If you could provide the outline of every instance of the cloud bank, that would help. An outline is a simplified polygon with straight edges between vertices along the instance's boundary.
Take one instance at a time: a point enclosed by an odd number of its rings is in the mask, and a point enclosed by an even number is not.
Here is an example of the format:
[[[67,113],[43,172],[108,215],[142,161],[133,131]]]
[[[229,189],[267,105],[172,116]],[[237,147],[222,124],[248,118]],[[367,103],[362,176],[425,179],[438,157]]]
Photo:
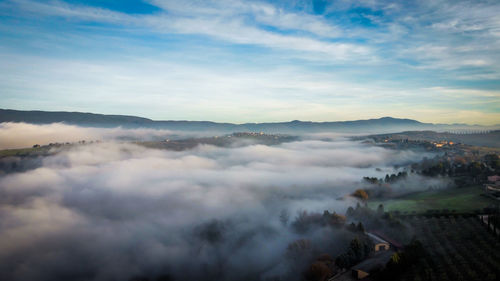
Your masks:
[[[312,241],[311,254],[326,252],[333,254],[341,252],[346,244],[344,231],[321,226],[301,234],[279,221],[279,216],[285,210],[293,220],[298,211],[321,212],[328,210],[343,213],[348,206],[355,204],[352,198],[338,199],[360,187],[362,176],[380,177],[394,166],[418,160],[425,155],[404,151],[389,150],[360,143],[338,139],[334,141],[308,140],[282,144],[277,146],[251,145],[243,147],[227,148],[201,145],[193,149],[179,152],[150,149],[130,144],[107,142],[77,146],[43,158],[39,168],[17,173],[8,173],[0,178],[0,280],[125,280],[140,276],[156,280],[263,280],[279,277],[293,280],[300,278],[301,263],[286,256],[287,244],[303,237]]]
[[[119,127],[109,128],[84,127],[59,123],[45,124],[39,125],[24,123],[5,122],[0,124],[0,149],[10,149],[31,147],[36,144],[42,145],[46,145],[50,143],[56,143],[77,142],[82,140],[89,141],[93,141],[97,140],[101,141],[112,140],[135,140],[139,141],[160,140],[181,135],[185,137],[198,136],[205,135],[201,133],[176,132],[171,130],[139,128],[135,129],[130,129]]]

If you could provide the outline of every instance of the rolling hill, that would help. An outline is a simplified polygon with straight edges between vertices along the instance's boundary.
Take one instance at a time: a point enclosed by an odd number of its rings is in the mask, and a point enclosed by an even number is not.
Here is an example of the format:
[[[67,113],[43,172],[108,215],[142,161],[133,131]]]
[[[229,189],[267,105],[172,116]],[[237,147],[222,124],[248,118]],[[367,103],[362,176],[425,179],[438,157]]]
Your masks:
[[[323,132],[343,132],[347,133],[368,132],[397,132],[411,130],[440,130],[463,129],[484,129],[484,127],[459,124],[452,125],[424,123],[415,120],[386,117],[375,119],[349,121],[321,122],[300,121],[296,120],[288,122],[260,123],[246,123],[242,124],[222,123],[207,121],[187,121],[183,120],[175,121],[171,120],[165,121],[158,121],[140,117],[124,115],[111,115],[76,112],[25,111],[6,109],[0,109],[0,122],[22,122],[36,124],[45,124],[62,122],[68,124],[91,127],[115,127],[119,126],[127,128],[153,128],[186,131],[205,131],[222,132],[226,133],[231,132],[248,131],[274,133],[300,133]]]

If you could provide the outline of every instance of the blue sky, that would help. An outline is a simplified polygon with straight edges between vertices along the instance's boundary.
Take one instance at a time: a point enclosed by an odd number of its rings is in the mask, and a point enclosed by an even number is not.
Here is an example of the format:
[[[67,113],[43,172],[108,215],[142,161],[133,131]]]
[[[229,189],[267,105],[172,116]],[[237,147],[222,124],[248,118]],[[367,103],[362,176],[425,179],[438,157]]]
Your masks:
[[[388,116],[417,119],[421,121],[439,123],[500,124],[500,1],[416,1],[410,4],[405,1],[354,0],[326,1],[256,1],[226,0],[210,1],[130,0],[54,1],[2,0],[0,6],[0,107],[16,109],[63,110],[136,115],[157,119],[207,120],[238,123],[301,120],[324,121],[361,119]]]

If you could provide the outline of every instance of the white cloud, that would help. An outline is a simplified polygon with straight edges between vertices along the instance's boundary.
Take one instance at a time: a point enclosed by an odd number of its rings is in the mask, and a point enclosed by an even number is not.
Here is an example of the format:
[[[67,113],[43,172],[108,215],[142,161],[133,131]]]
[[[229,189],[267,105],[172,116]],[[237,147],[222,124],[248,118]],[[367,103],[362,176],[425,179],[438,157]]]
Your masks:
[[[55,123],[42,125],[38,125],[25,123],[15,123],[8,122],[4,123],[0,123],[0,149],[4,149],[23,148],[30,147],[36,144],[42,145],[46,145],[50,143],[64,143],[68,142],[72,143],[80,141],[101,141],[122,139],[133,140],[156,140],[169,138],[171,136],[180,133],[167,130],[145,129],[146,128],[132,129],[125,129],[120,127],[112,128],[102,128],[82,127],[60,123]],[[188,137],[190,133],[181,133]]]
[[[135,275],[156,276],[169,273],[176,279],[209,280],[248,280],[248,276],[260,277],[268,273],[296,276],[298,266],[293,266],[284,256],[287,244],[299,238],[307,238],[319,243],[322,252],[339,253],[348,242],[350,234],[340,230],[318,227],[299,235],[293,229],[280,224],[279,215],[282,209],[289,210],[292,222],[297,210],[320,212],[327,210],[341,212],[357,202],[351,199],[341,200],[336,199],[359,187],[362,176],[383,176],[385,171],[393,171],[392,165],[417,160],[426,155],[406,151],[386,150],[382,148],[341,140],[330,142],[310,140],[270,147],[257,145],[235,148],[223,148],[203,145],[191,150],[178,152],[148,149],[130,144],[103,143],[76,147],[42,159],[42,166],[36,169],[0,176],[0,237],[0,275],[9,280],[53,280],[62,275],[89,280],[128,280]],[[384,172],[375,169],[381,167]]]
[[[74,21],[93,21],[124,25],[132,25],[152,29],[157,32],[205,35],[238,44],[248,44],[302,52],[311,52],[329,56],[331,60],[338,60],[357,59],[361,56],[368,56],[371,52],[369,47],[348,43],[334,43],[306,36],[290,35],[284,35],[278,32],[272,32],[258,26],[259,22],[264,24],[295,31],[304,31],[324,37],[336,37],[339,33],[338,29],[317,17],[305,14],[288,13],[265,4],[228,1],[198,2],[158,1],[152,2],[163,8],[163,12],[152,15],[134,16],[109,10],[78,5],[73,5],[57,1],[46,3],[39,3],[26,0],[11,0],[18,7],[30,13],[64,17]]]
[[[62,17],[61,22],[85,26],[90,22],[107,23],[113,26],[99,26],[99,30],[109,28],[110,32],[54,32],[36,28],[16,27],[10,43],[26,36],[25,49],[41,50],[38,56],[26,55],[16,48],[3,47],[0,81],[3,90],[3,107],[26,109],[51,109],[136,114],[161,119],[205,119],[236,122],[269,121],[283,121],[293,119],[325,120],[369,118],[384,115],[415,118],[423,121],[444,122],[443,114],[431,116],[418,114],[426,109],[449,112],[459,92],[455,96],[436,94],[430,88],[441,86],[463,88],[464,82],[479,92],[487,86],[480,82],[496,83],[500,76],[500,41],[496,35],[500,29],[498,16],[500,5],[490,2],[454,1],[420,1],[411,5],[378,1],[337,1],[326,9],[325,15],[314,15],[302,7],[291,9],[289,5],[271,4],[259,1],[151,1],[162,10],[151,14],[136,15],[58,1],[41,2],[24,0],[11,0],[1,4],[5,11],[20,17]],[[460,110],[466,110],[466,99],[477,104],[483,96],[483,103],[499,103],[491,99],[494,92],[488,96],[478,94],[474,101],[466,91],[461,97]],[[144,34],[160,34],[161,39],[151,41],[129,40],[128,35]],[[485,120],[471,119],[469,123],[491,123],[496,114],[484,111]],[[181,36],[172,42],[161,36],[166,34],[195,35],[196,43],[191,42],[192,37]],[[247,54],[233,45],[251,45]],[[353,7],[364,7],[362,14],[352,12]],[[374,26],[358,24],[360,17]],[[65,54],[55,59],[44,54]],[[4,31],[12,29],[8,24],[1,27]],[[80,56],[82,49],[92,51]],[[114,58],[108,60],[102,58],[109,55]],[[115,33],[116,29],[128,34]]]
[[[316,35],[328,38],[339,37],[341,34],[341,29],[319,16],[316,16],[305,13],[298,13],[290,12],[267,3],[262,2],[242,1],[182,1],[156,0],[150,2],[169,12],[186,17],[201,17],[207,19],[232,19],[237,18],[282,29],[287,30],[297,30],[309,32]]]
[[[45,59],[21,56],[4,56],[5,61],[17,62],[0,66],[0,84],[5,89],[3,102],[5,107],[16,108],[16,104],[22,104],[22,109],[40,109],[82,111],[101,113],[137,115],[159,120],[207,120],[238,123],[300,120],[327,121],[362,119],[390,116],[415,119],[423,122],[454,123],[453,116],[421,114],[422,110],[432,107],[437,111],[448,112],[456,106],[459,97],[463,108],[467,108],[467,101],[476,102],[482,98],[485,104],[491,105],[499,102],[491,99],[500,94],[496,91],[441,87],[427,87],[407,89],[402,86],[388,86],[383,83],[368,82],[363,85],[343,80],[340,76],[315,71],[305,72],[299,68],[282,68],[249,70],[241,66],[197,66],[166,62],[160,58],[128,60],[124,62]],[[480,118],[459,121],[464,123],[496,124],[496,114],[486,113]],[[56,100],[47,106],[46,100]],[[65,107],[57,106],[56,101],[61,102]],[[441,92],[435,89],[448,89]]]

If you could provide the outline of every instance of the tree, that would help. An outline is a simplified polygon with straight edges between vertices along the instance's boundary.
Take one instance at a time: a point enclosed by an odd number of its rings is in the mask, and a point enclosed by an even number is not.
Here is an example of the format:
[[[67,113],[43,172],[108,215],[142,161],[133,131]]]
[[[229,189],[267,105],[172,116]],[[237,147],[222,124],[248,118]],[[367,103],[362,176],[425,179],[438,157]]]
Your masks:
[[[338,214],[334,212],[333,214],[329,215],[328,222],[331,225],[339,226],[343,226],[344,225],[346,221],[346,217],[342,215]]]
[[[287,246],[286,255],[291,258],[293,259],[297,259],[304,256],[307,256],[311,250],[311,244],[309,240],[305,239],[300,239],[291,243]]]
[[[378,208],[377,209],[377,214],[379,215],[383,215],[384,213],[384,208],[383,204],[379,204]]]
[[[352,253],[348,252],[340,255],[336,258],[335,263],[337,266],[343,269],[351,267],[353,265],[352,260],[354,259],[350,254]]]
[[[302,233],[307,232],[310,228],[311,227],[315,225],[319,225],[323,224],[325,220],[324,219],[322,215],[318,213],[310,213],[310,214],[306,211],[299,211],[296,218],[295,219],[291,224],[295,231]]]
[[[353,207],[350,206],[347,210],[346,212],[346,216],[351,217],[349,216],[353,216],[355,211]]]
[[[366,232],[365,231],[363,224],[360,222],[357,224],[357,231],[361,232],[362,233]]]
[[[325,280],[330,276],[332,275],[332,271],[330,269],[325,263],[320,261],[316,261],[311,265],[307,274],[307,276],[309,280],[320,281]]]
[[[285,226],[287,225],[289,220],[290,216],[289,212],[287,210],[283,209],[280,213],[280,214],[279,218],[281,223]]]
[[[366,191],[362,189],[358,189],[351,195],[358,198],[364,201],[365,199],[366,201],[369,197]]]
[[[397,253],[395,253],[391,256],[390,261],[390,262],[394,264],[398,264],[400,261],[400,255]]]
[[[378,180],[379,181],[376,177],[363,177],[363,181],[364,180],[369,183],[372,184],[378,184]]]
[[[317,280],[319,281],[326,280],[333,275],[332,269],[331,267],[333,263],[333,261],[332,257],[328,254],[322,254],[317,258],[315,262],[312,263],[305,275],[306,279],[309,280]]]
[[[356,260],[361,260],[363,257],[364,256],[363,246],[360,240],[357,237],[350,241],[350,249],[356,258]]]

